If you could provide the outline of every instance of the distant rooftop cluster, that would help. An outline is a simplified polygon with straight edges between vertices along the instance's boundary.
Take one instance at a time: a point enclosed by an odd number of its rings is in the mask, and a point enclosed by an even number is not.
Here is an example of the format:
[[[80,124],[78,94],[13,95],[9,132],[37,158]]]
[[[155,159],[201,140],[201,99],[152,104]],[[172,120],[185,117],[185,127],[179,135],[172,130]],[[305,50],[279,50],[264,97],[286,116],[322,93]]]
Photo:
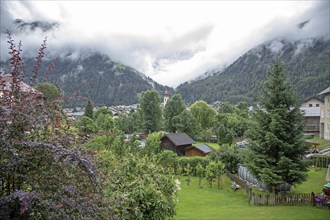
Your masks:
[[[138,108],[138,104],[135,104],[131,105],[126,105],[110,106],[94,107],[93,110],[94,112],[101,108],[105,108],[111,111],[114,117],[118,116],[122,114],[128,114],[132,111]],[[69,118],[74,120],[82,116],[84,113],[85,108],[83,107],[76,107],[72,108],[67,108],[63,109],[63,111]]]

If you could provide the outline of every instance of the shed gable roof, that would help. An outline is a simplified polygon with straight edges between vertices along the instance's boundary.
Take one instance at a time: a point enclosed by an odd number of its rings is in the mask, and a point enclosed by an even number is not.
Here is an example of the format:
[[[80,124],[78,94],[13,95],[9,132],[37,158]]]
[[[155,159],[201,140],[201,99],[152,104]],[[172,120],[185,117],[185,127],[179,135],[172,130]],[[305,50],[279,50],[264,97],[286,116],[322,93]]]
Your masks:
[[[206,144],[200,144],[202,145],[192,146],[195,148],[206,154],[212,152],[213,150],[211,147]]]
[[[171,133],[166,135],[162,138],[163,140],[166,136],[175,146],[188,145],[193,144],[194,142],[194,140],[189,137],[186,133]]]

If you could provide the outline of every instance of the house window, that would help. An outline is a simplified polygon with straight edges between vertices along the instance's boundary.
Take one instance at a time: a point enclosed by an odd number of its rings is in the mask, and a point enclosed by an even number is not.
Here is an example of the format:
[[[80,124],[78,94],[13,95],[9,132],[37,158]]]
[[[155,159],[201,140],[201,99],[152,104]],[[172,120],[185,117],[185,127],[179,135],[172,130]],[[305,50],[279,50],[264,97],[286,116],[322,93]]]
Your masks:
[[[316,104],[316,107],[319,107],[319,104]]]
[[[309,103],[309,107],[312,107],[314,105],[310,104]]]

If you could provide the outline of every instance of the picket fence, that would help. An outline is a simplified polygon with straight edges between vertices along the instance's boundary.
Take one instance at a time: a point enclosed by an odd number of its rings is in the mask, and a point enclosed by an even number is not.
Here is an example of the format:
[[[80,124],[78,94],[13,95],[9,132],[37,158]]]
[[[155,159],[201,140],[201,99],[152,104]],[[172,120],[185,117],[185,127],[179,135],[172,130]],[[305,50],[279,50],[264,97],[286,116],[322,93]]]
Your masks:
[[[249,200],[249,204],[254,205],[264,205],[268,206],[283,205],[315,205],[314,197],[314,193],[281,193],[275,194],[271,193],[267,194],[260,194],[253,192],[251,187],[243,180],[241,179],[237,176],[227,171],[226,172],[228,176],[231,180],[236,182],[237,184],[241,186],[241,188],[245,190],[248,196]]]

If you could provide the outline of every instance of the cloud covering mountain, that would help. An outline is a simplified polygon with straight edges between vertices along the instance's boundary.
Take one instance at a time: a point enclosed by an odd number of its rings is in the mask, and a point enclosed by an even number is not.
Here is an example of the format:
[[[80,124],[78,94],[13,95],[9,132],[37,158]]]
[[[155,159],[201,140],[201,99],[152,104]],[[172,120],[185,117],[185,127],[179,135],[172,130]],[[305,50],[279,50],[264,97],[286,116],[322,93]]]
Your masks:
[[[329,38],[330,34],[329,25],[329,1],[284,1],[256,2],[194,1],[190,2],[186,1],[151,2],[129,1],[118,2],[110,1],[67,1],[52,2],[34,1],[1,1],[1,60],[7,59],[6,30],[12,31],[15,40],[22,40],[25,56],[35,56],[42,39],[47,35],[49,56],[72,54],[73,60],[82,51],[99,51],[109,55],[112,59],[133,67],[149,76],[160,83],[172,86],[176,86],[183,82],[193,79],[200,74],[209,70],[228,65],[242,54],[260,43],[277,38],[282,38],[293,41],[299,39],[320,36]],[[42,28],[48,24],[53,24],[48,28]],[[22,19],[19,24],[16,19]]]

